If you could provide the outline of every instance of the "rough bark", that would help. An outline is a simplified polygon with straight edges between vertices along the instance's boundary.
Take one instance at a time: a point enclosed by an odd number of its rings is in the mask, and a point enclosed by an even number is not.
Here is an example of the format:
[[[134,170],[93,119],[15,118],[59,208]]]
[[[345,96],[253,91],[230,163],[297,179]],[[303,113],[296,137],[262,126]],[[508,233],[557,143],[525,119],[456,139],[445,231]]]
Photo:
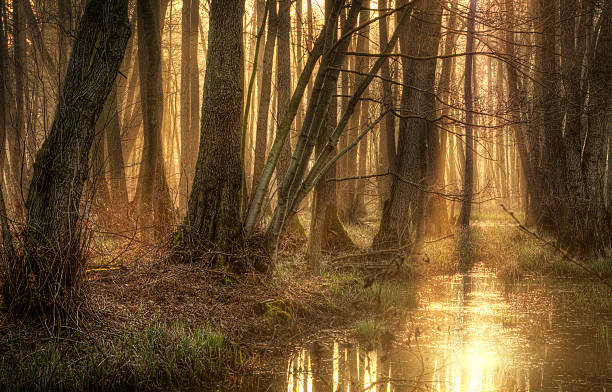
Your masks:
[[[278,18],[276,60],[276,77],[277,99],[276,117],[280,119],[287,110],[289,101],[291,97],[290,46],[290,33],[291,21],[290,16],[291,4],[289,0],[278,0]],[[276,170],[276,175],[277,183],[280,187],[281,182],[287,171],[291,154],[291,143],[285,143],[281,152]]]
[[[407,180],[425,187],[424,178],[426,171],[427,133],[434,132],[431,121],[435,107],[434,92],[435,70],[436,60],[418,61],[402,59],[403,84],[400,117],[397,160],[397,175],[392,179],[391,197],[383,208],[383,215],[378,232],[373,242],[373,247],[379,248],[394,247],[410,243],[422,238],[422,223],[424,194],[405,181]],[[440,34],[441,10],[438,3],[434,2],[429,3],[419,2],[416,6],[410,25],[405,27],[400,38],[400,47],[403,53],[424,57],[437,55]],[[410,86],[417,87],[413,90]]]
[[[79,218],[81,210],[81,194],[89,169],[89,154],[94,136],[94,126],[115,80],[130,33],[129,22],[127,16],[128,0],[90,0],[81,21],[64,83],[62,105],[59,105],[50,131],[36,157],[33,175],[26,204],[28,213],[26,225],[22,234],[23,247],[21,257],[9,266],[9,276],[4,285],[4,300],[12,313],[18,315],[37,314],[57,323],[66,321],[65,316],[78,309],[85,263],[82,247],[84,241],[82,224]]]
[[[199,245],[217,252],[216,261],[227,262],[226,255],[241,235],[241,225],[239,212],[242,171],[240,156],[240,146],[242,122],[243,86],[243,64],[242,21],[244,10],[244,0],[212,0],[210,4],[210,16],[206,66],[202,106],[201,130],[198,157],[193,185],[184,226],[185,241],[192,241]]]

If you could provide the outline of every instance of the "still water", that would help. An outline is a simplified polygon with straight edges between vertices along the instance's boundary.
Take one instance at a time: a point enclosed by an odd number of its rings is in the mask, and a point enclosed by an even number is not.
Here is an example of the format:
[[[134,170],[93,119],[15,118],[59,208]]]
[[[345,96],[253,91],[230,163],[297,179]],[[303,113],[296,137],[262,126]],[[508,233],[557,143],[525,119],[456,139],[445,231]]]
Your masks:
[[[536,392],[543,391],[612,391],[612,353],[611,340],[601,338],[602,333],[612,333],[612,321],[600,315],[582,314],[571,306],[559,306],[559,297],[576,287],[569,280],[545,281],[528,279],[511,287],[506,286],[482,266],[477,265],[469,273],[432,278],[419,284],[419,306],[404,320],[393,327],[394,336],[387,336],[379,347],[361,347],[357,342],[345,341],[315,342],[306,349],[298,349],[287,361],[286,373],[280,377],[274,390],[293,392],[344,391],[437,391],[441,392],[514,391]]]

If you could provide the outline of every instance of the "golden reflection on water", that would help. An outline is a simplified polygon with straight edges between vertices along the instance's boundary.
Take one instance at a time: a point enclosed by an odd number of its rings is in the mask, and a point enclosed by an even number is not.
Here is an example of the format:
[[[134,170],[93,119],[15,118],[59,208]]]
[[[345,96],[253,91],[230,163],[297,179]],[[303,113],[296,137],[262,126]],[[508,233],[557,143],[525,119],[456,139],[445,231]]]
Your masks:
[[[397,391],[476,392],[608,391],[612,390],[612,370],[612,362],[609,350],[597,351],[593,345],[593,333],[587,331],[584,324],[568,322],[572,315],[555,315],[561,322],[553,322],[555,311],[552,306],[551,293],[546,296],[532,287],[527,287],[519,299],[509,300],[499,282],[492,274],[481,268],[475,268],[471,273],[433,281],[420,289],[420,305],[396,333],[394,348],[389,350],[362,348],[356,343],[335,341],[326,346],[320,344],[316,350],[301,349],[290,359],[287,374],[287,391],[318,392],[324,391],[343,392],[366,391],[386,392]]]

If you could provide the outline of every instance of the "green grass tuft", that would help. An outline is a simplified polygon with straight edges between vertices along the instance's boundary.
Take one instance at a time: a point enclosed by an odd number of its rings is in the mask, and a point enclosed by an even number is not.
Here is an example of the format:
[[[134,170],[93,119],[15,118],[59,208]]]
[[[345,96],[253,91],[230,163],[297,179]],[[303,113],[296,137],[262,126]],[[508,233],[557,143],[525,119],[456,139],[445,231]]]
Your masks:
[[[167,323],[157,318],[144,327],[127,329],[113,338],[75,344],[70,347],[57,340],[37,345],[34,350],[16,336],[10,340],[9,351],[0,364],[0,390],[12,391],[35,390],[157,390],[178,389],[186,385],[203,387],[213,385],[222,381],[229,371],[246,365],[248,359],[222,335],[205,328],[190,328],[181,322]]]

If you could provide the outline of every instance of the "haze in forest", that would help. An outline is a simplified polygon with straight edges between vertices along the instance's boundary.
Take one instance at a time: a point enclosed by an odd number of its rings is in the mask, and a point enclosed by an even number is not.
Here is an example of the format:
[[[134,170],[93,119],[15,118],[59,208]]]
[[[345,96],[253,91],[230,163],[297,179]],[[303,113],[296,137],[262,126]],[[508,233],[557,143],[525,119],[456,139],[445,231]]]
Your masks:
[[[484,382],[494,371],[472,358],[487,355],[492,338],[507,344],[492,360],[502,368],[526,353],[521,339],[532,339],[533,330],[523,330],[529,315],[519,308],[532,293],[531,309],[544,320],[548,304],[553,308],[545,334],[534,338],[549,342],[564,335],[553,319],[585,338],[549,347],[555,358],[566,358],[565,346],[589,347],[582,365],[556,365],[542,371],[538,388],[534,376],[512,368],[513,382],[533,385],[519,390],[564,390],[546,377],[604,391],[612,385],[610,355],[612,303],[612,0],[0,0],[0,224],[2,233],[0,335],[7,349],[0,349],[0,373],[17,375],[14,379],[0,375],[0,388],[88,390],[99,380],[111,380],[104,389],[173,389],[188,387],[254,390],[266,384],[282,390],[369,388],[383,382],[391,391],[417,374],[400,342],[427,342],[449,348],[430,355],[450,362],[449,352],[459,347],[467,367],[437,377],[449,381],[461,378],[460,387],[442,390],[470,391],[481,381],[494,390],[506,390],[507,377]],[[428,335],[414,318],[449,329],[447,336]],[[491,317],[470,313],[473,296],[481,295]],[[58,338],[55,345],[26,347],[44,335]],[[367,377],[360,369],[364,360],[378,363]],[[477,329],[486,325],[504,330],[502,337]],[[521,364],[535,370],[539,350]],[[467,331],[461,339],[451,333],[451,327]],[[333,330],[338,333],[316,339],[317,332]],[[329,356],[333,367],[318,366]],[[589,322],[573,324],[572,316]]]

